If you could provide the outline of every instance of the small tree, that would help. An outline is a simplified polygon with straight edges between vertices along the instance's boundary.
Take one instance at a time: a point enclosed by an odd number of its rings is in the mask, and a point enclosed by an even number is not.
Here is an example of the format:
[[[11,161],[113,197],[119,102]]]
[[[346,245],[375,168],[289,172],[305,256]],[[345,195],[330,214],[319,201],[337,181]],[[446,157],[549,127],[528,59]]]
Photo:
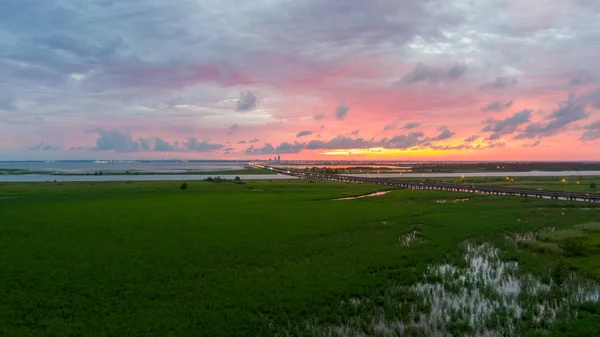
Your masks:
[[[591,190],[592,189],[596,189],[596,183],[592,182],[590,185]]]
[[[180,189],[183,190],[187,190],[188,186],[186,182],[184,182],[180,185]]]
[[[242,181],[241,180],[239,176],[236,176],[234,180],[237,184],[238,183]]]

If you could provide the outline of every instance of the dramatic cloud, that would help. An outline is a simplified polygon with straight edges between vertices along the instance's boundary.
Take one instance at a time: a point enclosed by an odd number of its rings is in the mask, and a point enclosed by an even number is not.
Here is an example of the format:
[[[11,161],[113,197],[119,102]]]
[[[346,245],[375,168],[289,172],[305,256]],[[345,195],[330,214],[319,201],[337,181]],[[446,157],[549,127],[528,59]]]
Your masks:
[[[436,83],[446,81],[452,81],[457,79],[464,75],[467,69],[463,64],[456,64],[448,68],[434,68],[419,63],[413,70],[403,76],[401,83],[412,84],[420,82],[429,82]]]
[[[473,135],[469,137],[464,140],[465,143],[470,143],[480,138],[480,136],[478,135]]]
[[[254,146],[251,146],[244,151],[246,155],[261,155],[284,154],[297,153],[301,151],[305,147],[305,143],[300,143],[296,142],[292,143],[284,142],[279,145],[275,147],[268,143],[266,143],[263,147],[259,148],[255,148]]]
[[[580,138],[581,141],[591,141],[595,140],[600,139],[600,120],[597,121],[585,127],[585,131],[584,132]]]
[[[204,152],[216,150],[219,150],[225,147],[223,144],[211,143],[207,140],[199,141],[198,142],[196,138],[191,137],[184,141],[183,144],[187,150],[197,152]]]
[[[508,88],[513,86],[517,83],[517,79],[516,78],[504,77],[497,77],[494,81],[482,84],[480,87],[481,90],[490,90],[503,89]]]
[[[498,100],[491,103],[481,108],[482,113],[483,112],[500,112],[505,110],[511,107],[513,103],[513,101],[512,100],[508,101],[502,101]]]
[[[432,140],[438,140],[436,141],[448,139],[454,136],[456,132],[452,132],[446,128],[442,128],[440,129],[441,133]]]
[[[362,160],[384,154],[380,148],[411,143],[420,149],[487,149],[485,155],[466,150],[448,157],[444,152],[413,153],[386,152],[386,160],[421,155],[429,160],[498,159],[566,160],[599,159],[594,130],[584,128],[586,116],[596,121],[600,116],[600,70],[597,66],[599,53],[600,6],[595,0],[551,1],[543,6],[534,1],[490,1],[430,0],[374,1],[320,0],[286,1],[147,0],[138,2],[92,1],[71,0],[33,1],[3,1],[0,12],[0,159],[96,158],[98,150],[115,159],[156,158],[175,157],[185,159],[243,159],[268,151],[291,151],[286,159],[328,159],[330,146],[344,143],[370,151],[348,151]],[[526,123],[515,126],[504,119],[516,111],[516,103],[534,111]],[[22,151],[42,139],[71,148],[54,151]],[[555,107],[555,102],[567,96],[570,89],[578,94],[569,108]],[[481,125],[480,111],[498,113],[485,125]],[[229,149],[231,139],[247,140],[243,148]],[[465,145],[459,141],[478,133],[484,138]],[[423,124],[426,136],[411,138],[409,132],[419,130]],[[437,125],[447,125],[451,131],[428,131]],[[523,147],[543,137],[544,146]],[[313,136],[294,137],[303,130],[313,130]],[[311,149],[319,144],[307,142],[314,137],[327,147]],[[496,140],[484,139],[488,136],[506,142],[504,150]],[[292,140],[307,139],[303,149]],[[257,151],[243,152],[250,144]],[[327,129],[318,128],[328,120]],[[476,131],[487,126],[485,134]],[[185,139],[195,135],[196,142]]]
[[[50,144],[46,144],[43,142],[41,142],[41,143],[37,145],[30,148],[28,149],[31,151],[35,151],[39,150],[46,151],[50,151],[59,150],[63,148],[62,146],[51,146]]]
[[[236,111],[248,111],[253,110],[256,106],[257,101],[257,97],[254,95],[252,91],[248,90],[246,91],[241,93],[236,105]]]
[[[158,137],[154,139],[154,146],[153,150],[155,151],[159,151],[168,152],[172,151],[176,148],[173,145],[166,141]]]
[[[530,148],[536,147],[542,142],[539,140],[535,141],[534,143],[530,144],[524,144],[523,147]]]
[[[339,120],[344,120],[347,115],[347,114],[350,109],[346,105],[342,105],[342,106],[337,107],[335,111],[335,117]]]
[[[409,129],[413,129],[418,127],[421,126],[421,123],[415,122],[412,122],[405,124],[403,128],[409,130]]]
[[[312,135],[313,133],[312,131],[308,130],[305,130],[298,132],[296,135],[297,138],[304,137],[302,136]]]
[[[483,132],[491,132],[491,135],[487,138],[490,140],[496,140],[500,138],[505,135],[509,135],[515,133],[518,129],[518,127],[528,122],[530,118],[532,110],[525,110],[518,112],[513,115],[502,120],[491,118],[483,122],[488,125],[481,130]]]
[[[342,136],[338,136],[328,141],[312,140],[306,144],[306,149],[312,150],[319,149],[344,149],[361,148],[365,148],[374,147],[375,143],[371,140],[366,140],[362,138],[354,138]]]
[[[91,131],[98,134],[99,136],[96,142],[96,147],[93,149],[100,151],[106,151],[113,150],[117,152],[134,152],[140,150],[141,146],[140,142],[132,138],[128,133],[124,133],[116,129],[110,130],[98,129]]]
[[[552,112],[547,118],[548,122],[544,123],[533,123],[527,126],[523,131],[523,132],[516,136],[516,139],[529,138],[536,138],[549,137],[556,134],[569,124],[573,122],[587,118],[589,115],[586,109],[586,101],[576,97],[574,94],[571,94],[566,101],[559,103],[559,107]]]
[[[395,122],[391,122],[393,123],[389,123],[385,125],[383,130],[385,131],[389,131],[397,128],[397,123]]]
[[[424,136],[423,132],[412,132],[407,135],[401,135],[395,136],[390,139],[384,139],[377,144],[379,146],[396,149],[404,149],[413,147],[419,145],[427,140],[422,139]]]
[[[146,151],[150,149],[150,145],[148,141],[148,140],[140,138],[137,141],[139,142],[141,150],[142,150]]]
[[[235,123],[231,125],[226,133],[230,135],[233,134],[238,131],[240,127],[239,126],[237,123]]]

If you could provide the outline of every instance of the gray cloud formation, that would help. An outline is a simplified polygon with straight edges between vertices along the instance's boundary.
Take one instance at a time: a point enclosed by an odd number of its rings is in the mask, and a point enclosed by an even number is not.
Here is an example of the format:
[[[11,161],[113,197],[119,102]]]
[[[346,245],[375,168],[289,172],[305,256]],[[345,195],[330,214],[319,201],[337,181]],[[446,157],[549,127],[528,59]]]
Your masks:
[[[538,147],[536,146],[540,145],[541,141],[539,140],[535,141],[534,143],[530,144],[524,144],[523,147],[529,148]]]
[[[600,120],[597,121],[587,126],[583,129],[585,129],[584,133],[581,135],[580,140],[583,141],[591,141],[595,140],[600,139]]]
[[[259,139],[258,138],[254,138],[250,140],[249,139],[249,143],[255,143],[259,142]]]
[[[248,143],[244,140],[241,140],[236,143],[237,144],[244,144]]]
[[[50,121],[43,126],[46,132],[63,132],[56,122],[66,120],[92,122],[99,115],[105,121],[114,120],[116,125],[130,117],[126,115],[126,104],[137,103],[154,108],[172,96],[199,87],[198,106],[203,108],[221,100],[227,92],[241,88],[280,88],[287,92],[276,99],[283,101],[293,95],[304,98],[314,92],[303,92],[317,75],[331,86],[318,94],[324,96],[344,89],[374,92],[394,74],[393,69],[379,69],[389,62],[422,62],[433,65],[450,60],[470,59],[468,73],[475,78],[481,73],[509,74],[511,69],[518,69],[523,79],[523,97],[539,98],[533,89],[567,84],[568,79],[582,69],[597,73],[597,63],[598,1],[554,2],[552,20],[547,20],[547,12],[524,2],[513,6],[504,6],[498,2],[473,2],[465,7],[462,3],[435,0],[371,1],[328,0],[235,2],[227,0],[185,1],[147,0],[140,2],[90,1],[83,8],[77,0],[37,1],[4,1],[0,13],[0,79],[14,89],[15,96],[7,106],[13,109],[18,106],[30,121],[36,113]],[[505,88],[515,84],[517,79],[502,78],[483,85],[483,89]],[[449,69],[430,66],[434,73],[440,69],[447,78],[463,78],[461,67]],[[2,136],[15,137],[33,131],[8,127],[3,123]],[[529,66],[532,54],[539,56],[542,51],[548,56],[543,66]],[[367,70],[382,71],[390,76],[361,73],[362,62],[373,60]],[[569,32],[569,39],[555,33],[556,27],[562,27]],[[449,88],[466,96],[468,88],[457,85]],[[155,144],[132,139],[142,150]],[[566,51],[587,50],[575,59]],[[165,121],[168,115],[157,113],[155,123]],[[427,71],[413,79],[431,77]],[[369,108],[364,100],[356,109]],[[587,83],[584,77],[572,85]],[[491,18],[481,13],[499,13]],[[309,91],[321,89],[318,82]],[[470,42],[461,42],[466,35]]]
[[[436,140],[436,141],[448,139],[454,136],[455,134],[455,132],[453,132],[444,127],[443,127],[441,128],[440,129],[441,133],[433,139],[431,140]]]
[[[464,150],[481,150],[497,148],[505,147],[506,144],[503,142],[497,142],[493,143],[485,144],[480,144],[474,145],[466,143],[457,145],[432,145],[430,146],[432,149],[446,151],[459,150],[457,151]]]
[[[465,140],[466,144],[454,145],[431,145],[431,141],[443,140],[452,137],[454,133],[445,128],[440,128],[441,132],[438,136],[432,138],[426,137],[423,132],[411,132],[407,134],[399,135],[389,138],[385,137],[378,140],[372,139],[345,137],[347,136],[338,136],[328,140],[313,140],[306,142],[284,142],[277,146],[268,143],[259,148],[251,146],[244,151],[249,155],[267,155],[291,153],[298,153],[304,150],[341,150],[382,148],[391,149],[405,149],[425,147],[443,150],[457,150],[466,149],[481,150],[502,147],[506,144],[498,142],[487,144],[482,144],[472,145],[468,143],[478,138],[478,136],[473,136]]]
[[[196,138],[191,137],[184,141],[183,144],[187,149],[187,150],[197,152],[204,152],[216,150],[219,150],[225,147],[223,144],[211,143],[207,140],[198,141]]]
[[[469,143],[474,141],[480,138],[480,136],[478,135],[473,135],[469,137],[464,140],[465,143]]]
[[[350,109],[350,108],[345,105],[340,105],[342,106],[337,107],[335,111],[335,117],[339,120],[344,120],[347,115],[347,114]]]
[[[577,97],[571,93],[566,101],[560,102],[558,108],[553,111],[547,118],[548,122],[544,123],[533,123],[527,126],[520,134],[515,137],[516,139],[533,138],[540,138],[552,136],[556,134],[569,124],[573,122],[587,118],[589,114],[586,109],[587,100],[583,97]]]
[[[128,133],[124,133],[116,129],[110,130],[96,129],[91,132],[97,133],[99,136],[96,142],[96,146],[93,150],[104,151],[113,150],[116,152],[132,152],[139,151],[141,147],[141,143],[138,140],[134,140]]]
[[[481,90],[492,90],[503,89],[508,88],[513,86],[517,83],[517,79],[513,77],[497,77],[494,81],[485,83],[483,83],[480,87]]]
[[[316,114],[312,117],[316,120],[321,120],[325,118],[326,117],[325,114],[321,113],[317,113],[319,114]]]
[[[309,141],[306,145],[306,149],[310,150],[323,149],[341,149],[362,148],[366,148],[373,147],[373,141],[366,140],[362,138],[354,138],[342,136],[338,136],[328,141],[316,140]]]
[[[513,103],[513,101],[512,100],[508,101],[503,101],[499,100],[490,103],[487,105],[481,108],[482,113],[483,112],[500,112],[505,110],[511,107]]]
[[[419,63],[415,68],[406,74],[404,76],[401,82],[407,84],[412,84],[420,82],[427,82],[436,83],[446,81],[452,81],[457,79],[464,75],[467,69],[465,65],[461,64],[455,64],[448,68],[436,68],[428,66]]]
[[[502,136],[512,134],[516,132],[520,126],[528,122],[531,116],[532,110],[525,109],[521,111],[516,113],[511,116],[501,120],[499,120],[492,118],[487,119],[484,123],[488,125],[481,130],[483,132],[491,132],[491,135],[487,138],[490,140],[495,140],[501,138]]]
[[[308,130],[305,130],[298,132],[296,135],[297,138],[304,137],[302,136],[312,135],[313,133],[312,131]]]
[[[257,98],[253,93],[252,91],[248,90],[246,91],[241,93],[236,105],[236,111],[248,111],[253,110],[256,106],[257,102]]]
[[[245,154],[250,155],[261,155],[284,154],[297,153],[301,151],[304,147],[305,143],[294,142],[293,143],[284,142],[279,145],[275,147],[269,143],[267,143],[262,147],[258,148],[251,146],[244,151]]]
[[[403,126],[403,128],[409,130],[409,129],[413,129],[418,127],[421,126],[421,123],[415,122],[409,122]]]
[[[157,136],[154,140],[154,146],[153,151],[164,152],[168,152],[173,151],[175,150],[175,146],[164,140],[158,137]]]
[[[139,138],[134,140],[130,134],[122,132],[116,129],[110,130],[96,129],[90,132],[99,134],[94,150],[101,151],[129,152],[146,151],[168,152],[177,151],[207,152],[224,148],[224,144],[211,143],[207,140],[199,141],[196,138],[192,137],[181,143],[177,141],[170,143],[158,137],[153,138],[150,140]]]
[[[401,149],[409,148],[420,145],[429,140],[424,137],[423,132],[412,132],[406,135],[398,135],[391,138],[383,138],[379,140],[338,136],[327,141],[319,140],[313,140],[301,143],[297,142],[292,143],[284,142],[277,146],[266,143],[263,147],[259,148],[252,146],[246,149],[245,153],[251,155],[257,155],[262,154],[266,155],[288,153],[297,153],[303,150],[328,150],[361,149],[379,147]]]
[[[239,126],[237,123],[233,123],[228,129],[227,134],[231,135],[232,134],[233,134],[238,131],[240,127]]]
[[[140,145],[141,150],[142,150],[146,151],[150,149],[150,145],[148,141],[148,140],[140,138],[139,137],[138,141]]]
[[[416,128],[422,125],[420,124],[422,123],[414,122],[408,122],[410,123],[406,123],[402,128],[403,129],[408,130]],[[387,131],[395,129],[398,127],[398,121],[396,121],[388,124],[384,127],[384,131]]]
[[[51,146],[50,144],[46,144],[43,142],[41,142],[41,143],[28,149],[28,150],[33,151],[41,150],[44,151],[52,151],[59,150],[63,148],[62,146]]]
[[[378,145],[386,148],[403,149],[410,148],[421,144],[427,141],[426,139],[423,139],[424,135],[423,132],[412,132],[406,135],[398,135],[393,137],[389,139],[383,139]]]
[[[395,122],[391,122],[393,123],[389,123],[385,125],[383,130],[385,131],[389,131],[397,128],[397,123]]]

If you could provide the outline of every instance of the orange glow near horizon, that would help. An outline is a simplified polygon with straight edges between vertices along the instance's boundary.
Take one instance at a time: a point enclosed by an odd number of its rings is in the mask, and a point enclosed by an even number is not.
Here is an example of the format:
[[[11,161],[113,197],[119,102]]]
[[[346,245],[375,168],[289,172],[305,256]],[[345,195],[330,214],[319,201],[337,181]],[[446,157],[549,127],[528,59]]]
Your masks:
[[[325,151],[320,153],[320,154],[336,156],[345,155],[345,156],[358,155],[386,156],[411,155],[431,155],[442,154],[450,152],[454,152],[457,150],[437,150],[428,148],[426,149],[415,148],[409,149],[398,149],[376,148],[358,149],[342,149]]]

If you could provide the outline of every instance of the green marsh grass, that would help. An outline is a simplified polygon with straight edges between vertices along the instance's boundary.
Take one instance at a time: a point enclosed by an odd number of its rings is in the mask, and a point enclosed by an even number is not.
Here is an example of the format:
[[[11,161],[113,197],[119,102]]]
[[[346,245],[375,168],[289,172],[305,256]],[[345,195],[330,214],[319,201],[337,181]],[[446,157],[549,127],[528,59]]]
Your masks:
[[[464,258],[464,243],[489,244],[500,249],[500,257],[519,264],[519,272],[544,277],[560,263],[570,272],[587,271],[587,277],[600,277],[599,253],[591,249],[586,257],[561,257],[516,249],[504,239],[505,233],[523,233],[553,226],[558,231],[598,220],[599,212],[562,207],[569,202],[534,200],[524,203],[521,198],[471,195],[465,203],[438,203],[434,201],[465,198],[466,194],[437,191],[396,190],[377,197],[338,201],[333,199],[390,189],[386,186],[298,180],[283,181],[267,180],[238,184],[186,181],[188,189],[180,190],[181,182],[145,182],[0,184],[0,335],[29,336],[74,335],[81,336],[116,335],[250,335],[297,334],[324,331],[320,327],[349,326],[375,333],[379,330],[371,324],[370,317],[409,323],[415,314],[430,312],[432,306],[410,288],[425,281],[428,268],[449,263],[458,268],[467,268],[469,264]],[[400,245],[399,237],[418,230],[419,243]],[[403,333],[425,334],[426,328],[407,325]],[[460,323],[450,330],[468,333],[474,327]],[[441,276],[429,275],[432,281]],[[412,305],[397,305],[398,301]]]

